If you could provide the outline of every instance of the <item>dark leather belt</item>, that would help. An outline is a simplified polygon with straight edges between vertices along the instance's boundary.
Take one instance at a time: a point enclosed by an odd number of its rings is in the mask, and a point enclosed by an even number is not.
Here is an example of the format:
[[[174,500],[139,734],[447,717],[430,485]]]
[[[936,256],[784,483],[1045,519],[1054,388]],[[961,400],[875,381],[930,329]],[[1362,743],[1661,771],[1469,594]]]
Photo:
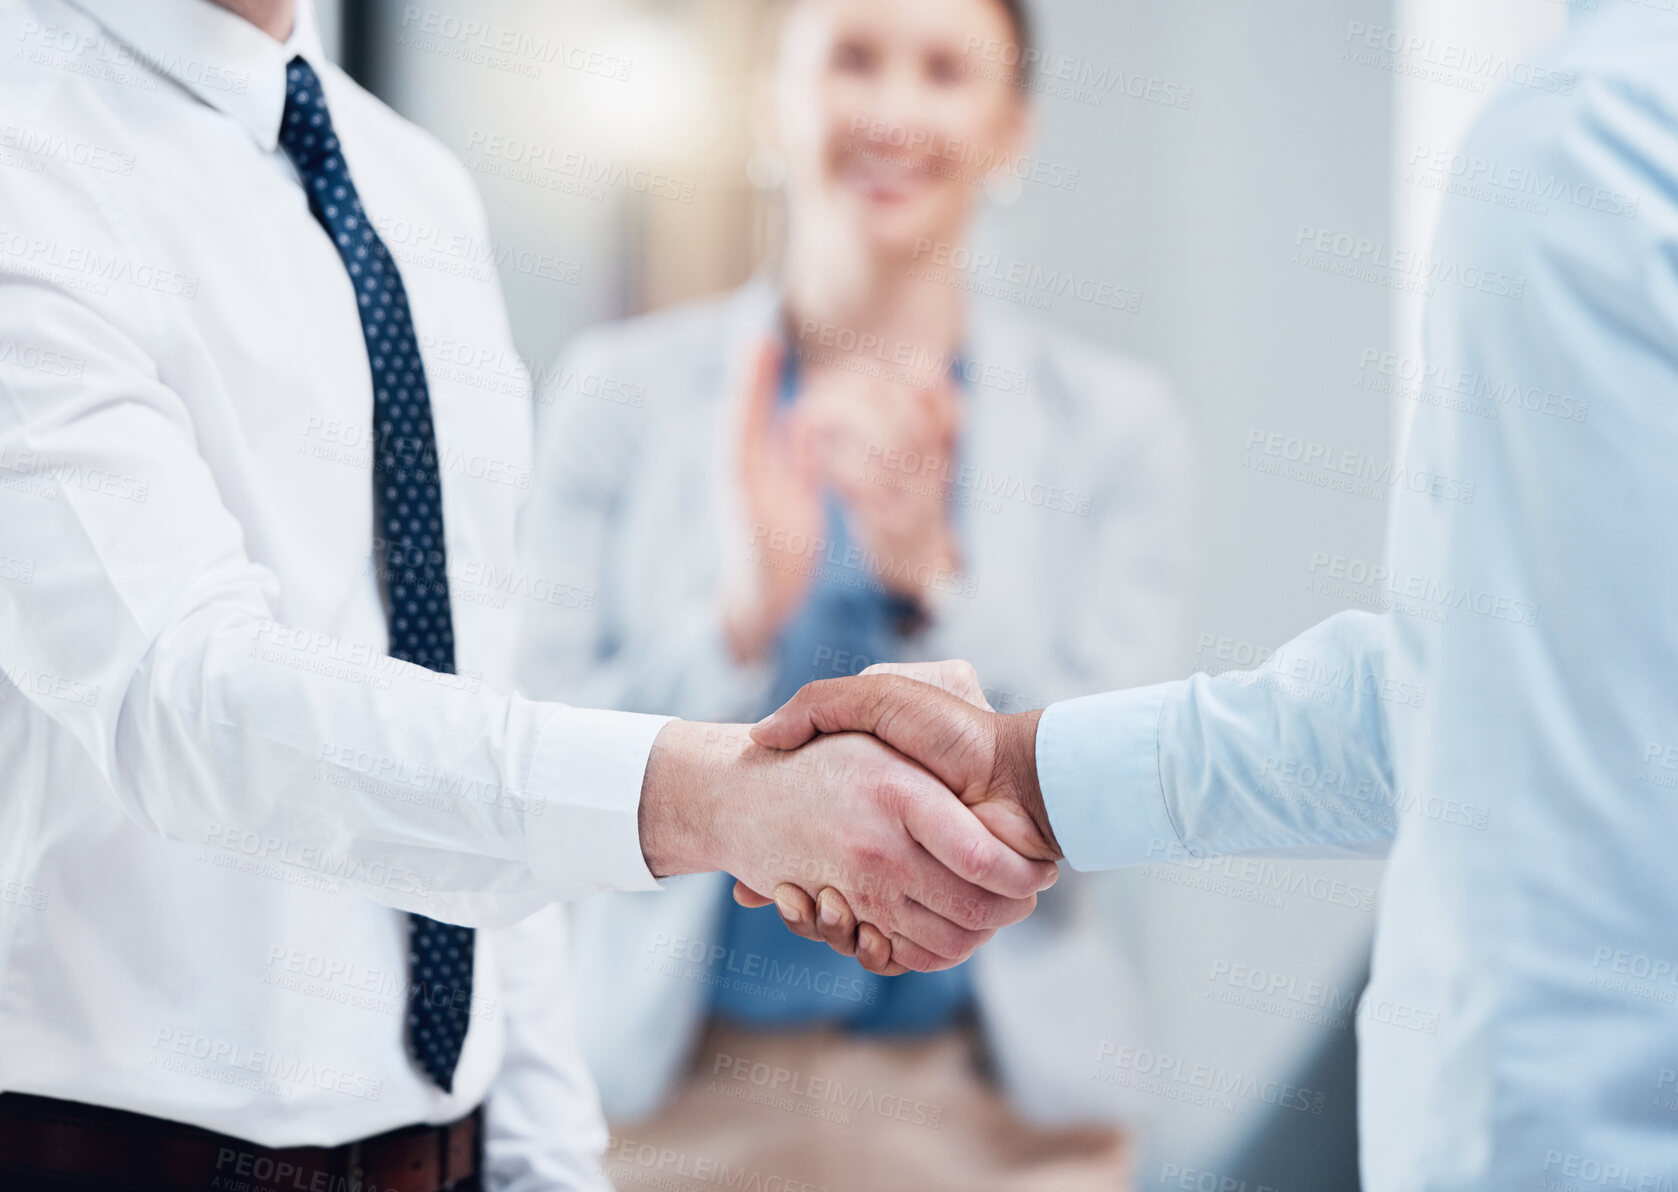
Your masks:
[[[133,1113],[20,1094],[0,1094],[0,1188],[22,1192],[35,1188],[202,1192],[206,1190],[256,1192],[467,1192],[478,1189],[481,1110],[449,1125],[408,1127],[338,1147],[268,1148],[199,1128]]]

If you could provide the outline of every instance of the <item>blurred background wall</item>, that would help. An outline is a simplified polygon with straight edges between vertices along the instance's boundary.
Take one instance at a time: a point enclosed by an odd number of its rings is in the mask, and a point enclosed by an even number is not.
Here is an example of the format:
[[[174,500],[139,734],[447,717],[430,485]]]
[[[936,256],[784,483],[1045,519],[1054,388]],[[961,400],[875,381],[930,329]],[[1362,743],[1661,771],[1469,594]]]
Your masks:
[[[1038,156],[1062,185],[1031,183],[994,197],[977,249],[1141,292],[1134,313],[1060,297],[1040,315],[1156,363],[1173,379],[1194,427],[1199,458],[1203,574],[1182,669],[1248,668],[1307,625],[1360,599],[1312,591],[1328,559],[1377,560],[1386,503],[1256,471],[1252,444],[1275,437],[1391,459],[1406,407],[1370,360],[1413,353],[1420,298],[1390,280],[1344,277],[1315,245],[1321,232],[1425,250],[1437,191],[1414,171],[1417,147],[1453,145],[1496,79],[1433,69],[1441,43],[1518,56],[1561,27],[1565,6],[1545,0],[1306,0],[1260,5],[1230,0],[1039,0],[1034,9],[1049,70],[1037,75]],[[539,373],[582,326],[733,286],[756,270],[773,229],[773,207],[752,184],[751,68],[758,55],[761,0],[319,0],[329,40],[355,75],[446,143],[472,170],[488,208],[493,243],[475,247],[476,265],[500,270],[520,351]],[[1115,876],[1110,894],[1133,924],[1153,1006],[1147,1046],[1182,1063],[1305,1090],[1304,1100],[1241,1094],[1195,1105],[1169,1077],[1146,1084],[1139,1095],[1152,1126],[1141,1187],[1176,1187],[1186,1171],[1288,1191],[1355,1188],[1354,1022],[1381,871],[1373,862],[1157,865]],[[1260,972],[1263,994],[1232,975]]]

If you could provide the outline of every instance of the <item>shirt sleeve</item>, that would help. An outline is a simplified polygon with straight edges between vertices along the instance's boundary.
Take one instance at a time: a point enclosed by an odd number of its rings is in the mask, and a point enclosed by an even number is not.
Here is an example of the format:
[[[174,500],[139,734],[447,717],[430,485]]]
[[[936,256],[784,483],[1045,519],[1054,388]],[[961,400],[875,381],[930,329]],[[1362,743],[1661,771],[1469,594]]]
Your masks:
[[[485,1184],[502,1192],[611,1192],[601,1164],[608,1136],[597,1093],[579,1047],[568,964],[566,907],[549,906],[513,927],[500,929],[496,943],[502,971],[501,985],[506,1032],[505,1059],[486,1104],[485,1163],[489,1177]]]
[[[0,555],[30,561],[29,583],[0,583],[0,663],[11,682],[93,761],[113,797],[134,820],[165,836],[242,855],[237,860],[330,876],[351,891],[403,908],[466,924],[512,920],[555,898],[654,886],[638,846],[638,803],[643,770],[661,718],[590,712],[490,692],[285,621],[277,576],[248,556],[242,526],[223,501],[183,400],[160,376],[145,317],[32,277],[21,265],[0,271],[0,341],[30,346],[0,361]],[[110,231],[89,235],[88,251],[117,252],[122,242]],[[31,367],[44,358],[69,362],[62,368]],[[82,226],[110,228],[91,210]]]
[[[1052,828],[1074,869],[1107,869],[1182,856],[1246,853],[1365,857],[1384,855],[1397,825],[1383,708],[1393,692],[1385,674],[1384,621],[1371,614],[1348,611],[1294,638],[1257,671],[1208,676],[1052,704],[1038,725],[1037,767]]]

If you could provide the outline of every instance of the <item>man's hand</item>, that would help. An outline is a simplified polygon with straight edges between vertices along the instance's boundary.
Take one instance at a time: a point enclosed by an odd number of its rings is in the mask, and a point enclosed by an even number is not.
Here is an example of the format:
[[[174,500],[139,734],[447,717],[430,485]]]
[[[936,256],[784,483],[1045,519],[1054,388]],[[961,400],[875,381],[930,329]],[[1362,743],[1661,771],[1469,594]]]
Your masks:
[[[659,734],[649,759],[641,800],[641,835],[646,862],[656,875],[721,870],[733,874],[752,891],[770,891],[785,886],[829,888],[880,930],[897,962],[916,971],[933,971],[962,962],[1000,927],[1022,920],[1035,906],[1035,894],[1055,881],[1054,866],[1023,857],[997,840],[978,817],[927,771],[880,742],[857,733],[836,733],[789,753],[753,743],[746,727],[672,722]]]
[[[868,732],[921,764],[960,797],[992,834],[1022,856],[1048,861],[1059,859],[1061,851],[1049,825],[1036,775],[1035,744],[1038,711],[1014,716],[997,715],[984,701],[976,676],[966,663],[943,663],[934,668],[906,667],[871,668],[858,677],[809,683],[783,707],[751,730],[755,742],[776,749],[794,749],[823,733]],[[850,906],[840,890],[822,890],[813,900],[799,888],[776,890],[776,903],[791,928],[805,937],[822,939],[844,953],[857,955],[872,972],[902,972],[904,959],[889,943],[889,933],[871,932],[866,911]],[[743,903],[754,904],[747,893],[736,891]]]

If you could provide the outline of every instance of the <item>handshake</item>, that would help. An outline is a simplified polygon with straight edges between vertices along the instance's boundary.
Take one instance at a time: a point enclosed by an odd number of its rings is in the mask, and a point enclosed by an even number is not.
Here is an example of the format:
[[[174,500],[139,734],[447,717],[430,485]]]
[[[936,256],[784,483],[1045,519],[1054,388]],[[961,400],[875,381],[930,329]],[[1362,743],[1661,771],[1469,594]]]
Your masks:
[[[672,722],[660,733],[648,762],[640,810],[641,841],[647,864],[657,876],[719,870],[736,876],[735,898],[747,906],[775,904],[790,930],[826,943],[881,975],[948,968],[963,961],[1000,929],[1031,914],[1038,893],[1055,883],[1060,850],[1050,830],[1036,773],[1035,737],[1039,713],[1004,716],[989,708],[970,665],[951,663],[874,666],[855,677],[813,682],[757,726]]]

